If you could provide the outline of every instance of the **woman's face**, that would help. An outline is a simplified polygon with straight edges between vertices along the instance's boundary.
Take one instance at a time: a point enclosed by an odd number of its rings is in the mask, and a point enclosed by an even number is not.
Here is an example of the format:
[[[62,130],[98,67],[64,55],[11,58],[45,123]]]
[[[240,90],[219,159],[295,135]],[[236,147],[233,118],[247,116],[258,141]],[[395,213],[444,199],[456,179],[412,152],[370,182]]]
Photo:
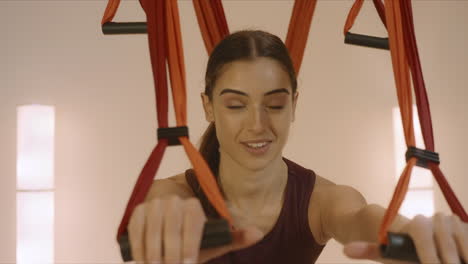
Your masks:
[[[220,75],[216,81],[211,100],[203,93],[202,97],[207,121],[215,123],[217,136],[220,144],[221,159],[229,159],[250,170],[258,170],[264,168],[273,160],[280,157],[288,136],[290,123],[294,120],[294,116],[297,94],[293,94],[289,76],[278,62],[269,58],[262,57],[251,60],[236,61],[224,66]]]

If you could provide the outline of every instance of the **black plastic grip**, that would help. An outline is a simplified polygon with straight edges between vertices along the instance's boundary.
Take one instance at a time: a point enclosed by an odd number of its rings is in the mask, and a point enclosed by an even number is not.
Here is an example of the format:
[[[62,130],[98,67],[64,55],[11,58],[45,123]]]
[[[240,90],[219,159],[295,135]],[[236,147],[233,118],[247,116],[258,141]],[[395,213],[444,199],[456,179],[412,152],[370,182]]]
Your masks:
[[[389,50],[389,43],[388,38],[384,38],[371,36],[364,35],[351,33],[352,32],[347,32],[345,36],[345,38],[344,43],[374,48],[381,49]]]
[[[188,127],[186,126],[182,126],[180,127],[174,127],[158,128],[157,133],[158,140],[163,139],[168,139],[168,145],[171,146],[180,145],[181,143],[179,139],[179,137],[187,137],[189,136]]]
[[[131,248],[130,241],[128,236],[128,232],[123,233],[118,239],[118,243],[120,248],[121,255],[124,262],[131,261],[133,260],[133,257],[131,252]]]
[[[419,258],[416,252],[416,249],[412,240],[410,236],[406,234],[395,233],[389,232],[388,235],[388,245],[381,245],[380,248],[382,257],[387,258],[400,260],[414,262],[419,262]]]
[[[146,34],[147,32],[147,23],[145,22],[107,22],[102,25],[102,30],[103,34],[107,35],[124,34]]]
[[[428,168],[428,162],[432,162],[438,164],[440,164],[439,154],[438,153],[427,150],[421,149],[411,146],[409,146],[405,156],[407,161],[412,157],[416,157],[417,161],[416,165],[424,168]]]
[[[223,219],[210,219],[205,223],[203,233],[200,249],[209,248],[225,245],[231,243],[233,239],[231,234],[229,225],[227,221]],[[119,237],[118,241],[120,248],[122,258],[124,262],[131,261],[134,259],[131,253],[131,246],[127,231],[124,234]]]
[[[389,232],[388,235],[388,245],[381,245],[380,248],[382,257],[385,258],[400,260],[404,261],[415,262],[420,263],[420,260],[417,254],[415,246],[410,236],[406,234]],[[459,263],[466,264],[461,258]]]
[[[213,219],[206,222],[204,228],[203,233],[200,249],[210,248],[230,244],[233,240],[232,233],[231,235],[229,223],[223,219]]]

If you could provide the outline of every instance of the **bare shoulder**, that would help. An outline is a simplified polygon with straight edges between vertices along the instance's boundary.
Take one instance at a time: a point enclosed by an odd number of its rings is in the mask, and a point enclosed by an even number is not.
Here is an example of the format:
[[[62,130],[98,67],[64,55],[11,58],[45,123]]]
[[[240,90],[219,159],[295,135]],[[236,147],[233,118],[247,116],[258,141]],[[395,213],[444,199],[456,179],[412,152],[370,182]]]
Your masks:
[[[184,199],[190,198],[195,196],[185,178],[185,173],[181,173],[165,179],[160,179],[153,181],[152,185],[145,200],[147,201],[151,200],[155,198],[163,198],[174,195]]]
[[[350,186],[342,185],[337,184],[321,176],[316,175],[316,180],[314,190],[311,195],[308,211],[309,215],[309,224],[314,237],[319,244],[324,244],[331,238],[327,229],[328,225],[332,224],[330,220],[335,218],[335,212],[343,213],[346,211],[351,211],[362,207],[366,203],[364,198],[357,190]]]
[[[323,202],[331,202],[342,199],[363,199],[363,197],[358,190],[350,186],[337,184],[321,176],[317,175],[316,178],[316,182],[312,196],[317,196]]]
[[[326,236],[323,227],[322,212],[321,208],[323,208],[323,202],[322,202],[327,194],[328,190],[332,189],[336,184],[316,174],[316,177],[313,191],[310,198],[308,210],[308,214],[309,226],[312,234],[317,243],[323,245],[327,243],[330,238]]]

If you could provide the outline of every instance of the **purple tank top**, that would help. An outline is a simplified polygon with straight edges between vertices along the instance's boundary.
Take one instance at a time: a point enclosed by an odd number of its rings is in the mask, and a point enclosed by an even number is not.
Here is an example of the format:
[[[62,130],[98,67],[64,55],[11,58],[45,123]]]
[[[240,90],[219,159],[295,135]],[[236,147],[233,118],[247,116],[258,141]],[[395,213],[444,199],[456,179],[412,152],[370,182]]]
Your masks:
[[[315,173],[293,162],[283,158],[287,165],[288,169],[288,176],[283,205],[277,221],[271,231],[265,235],[265,237],[257,243],[247,248],[229,253],[206,262],[210,264],[238,264],[251,263],[260,264],[264,263],[273,264],[279,263],[310,264],[315,262],[325,246],[317,244],[310,230],[308,222],[308,207],[311,195],[314,188],[316,177]],[[204,196],[192,170],[186,170],[186,178],[188,183],[194,192],[199,198],[208,217],[215,217],[216,213]]]

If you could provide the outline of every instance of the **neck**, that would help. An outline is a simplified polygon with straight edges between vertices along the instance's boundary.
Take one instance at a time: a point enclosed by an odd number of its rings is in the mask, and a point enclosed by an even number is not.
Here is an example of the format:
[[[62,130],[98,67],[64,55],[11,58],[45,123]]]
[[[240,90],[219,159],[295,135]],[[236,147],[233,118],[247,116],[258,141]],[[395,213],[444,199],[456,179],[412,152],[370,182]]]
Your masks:
[[[243,166],[232,159],[224,153],[219,153],[221,154],[219,170],[219,180],[229,207],[239,210],[245,213],[254,214],[259,214],[270,205],[276,204],[282,200],[282,195],[286,185],[288,173],[287,172],[287,166],[280,155],[267,166],[258,170],[252,170]]]

